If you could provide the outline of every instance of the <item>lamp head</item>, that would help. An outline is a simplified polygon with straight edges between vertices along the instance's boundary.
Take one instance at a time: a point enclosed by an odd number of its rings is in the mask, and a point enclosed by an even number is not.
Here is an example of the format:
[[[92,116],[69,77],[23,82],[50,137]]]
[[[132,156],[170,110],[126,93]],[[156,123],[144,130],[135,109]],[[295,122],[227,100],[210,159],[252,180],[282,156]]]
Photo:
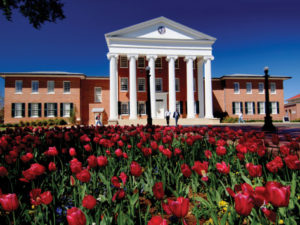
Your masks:
[[[146,69],[146,71],[150,71],[150,67],[148,66],[144,69]]]
[[[265,72],[269,71],[269,67],[267,65],[264,69]]]

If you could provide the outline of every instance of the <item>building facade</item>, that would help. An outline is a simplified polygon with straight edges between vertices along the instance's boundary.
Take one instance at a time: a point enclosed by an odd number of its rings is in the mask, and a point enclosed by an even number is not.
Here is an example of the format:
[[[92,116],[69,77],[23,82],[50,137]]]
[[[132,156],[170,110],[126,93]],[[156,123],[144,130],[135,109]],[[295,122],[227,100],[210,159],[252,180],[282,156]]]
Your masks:
[[[295,120],[299,120],[300,118],[300,94],[297,95],[292,97],[288,99],[287,98],[287,102],[284,106],[285,110],[285,115],[287,115],[291,121]]]
[[[61,72],[9,73],[0,73],[5,80],[5,111],[4,122],[9,123],[59,117],[68,119],[73,111],[79,124],[95,124],[95,118],[100,113],[103,124],[117,123],[121,120],[129,120],[136,124],[139,119],[146,119],[146,105],[147,97],[146,82],[146,68],[150,69],[150,92],[151,112],[153,119],[164,119],[165,110],[173,112],[177,110],[181,113],[182,117],[192,120],[202,119],[213,120],[217,117],[231,116],[235,117],[242,111],[245,119],[263,119],[265,110],[264,80],[262,75],[254,75],[240,74],[226,75],[219,78],[212,78],[211,67],[211,62],[214,58],[212,54],[212,46],[216,39],[212,37],[175,22],[164,17],[160,17],[104,35],[109,51],[108,56],[110,72],[109,77],[93,77],[82,74]],[[281,119],[284,114],[283,81],[290,78],[282,76],[271,76],[270,81],[270,106],[273,119]]]

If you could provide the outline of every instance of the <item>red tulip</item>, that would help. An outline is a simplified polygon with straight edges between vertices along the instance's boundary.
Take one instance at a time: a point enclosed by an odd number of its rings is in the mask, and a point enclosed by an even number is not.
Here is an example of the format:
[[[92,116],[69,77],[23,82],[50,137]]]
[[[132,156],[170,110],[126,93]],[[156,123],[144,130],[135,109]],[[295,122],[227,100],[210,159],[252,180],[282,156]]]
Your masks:
[[[93,209],[95,207],[96,203],[97,203],[95,198],[91,195],[88,195],[84,197],[82,201],[82,206],[88,209]]]
[[[137,162],[133,161],[132,162],[130,166],[130,170],[132,175],[138,177],[142,174],[142,169],[141,167]]]
[[[126,152],[123,152],[122,156],[123,154],[123,158],[128,159],[128,156]]]
[[[152,220],[149,220],[147,225],[166,225],[168,224],[166,219],[164,219],[160,216],[154,216],[150,219]]]
[[[290,150],[288,146],[284,145],[280,146],[280,152],[285,156],[289,155]]]
[[[260,165],[253,165],[252,163],[248,163],[247,162],[246,167],[251,177],[258,177],[262,176],[262,166]]]
[[[300,162],[297,155],[289,155],[284,158],[286,164],[289,169],[295,170],[299,170],[300,168]]]
[[[265,207],[262,207],[262,211],[269,220],[273,222],[276,222],[276,213],[274,211],[270,210]]]
[[[84,149],[88,152],[90,152],[92,150],[90,145],[89,144],[85,144],[87,145],[84,145]]]
[[[84,213],[79,209],[75,207],[72,208],[67,210],[67,220],[69,225],[85,225],[86,223],[86,218]]]
[[[189,208],[189,199],[187,198],[182,197],[178,197],[176,201],[175,201],[168,199],[168,204],[169,208],[173,215],[174,215],[179,218],[182,218],[186,216],[188,212]]]
[[[212,152],[209,150],[205,150],[204,153],[207,159],[210,159],[212,156]]]
[[[266,195],[269,201],[273,206],[278,207],[284,207],[288,206],[289,202],[290,194],[290,186],[283,186],[283,185],[279,183],[274,181],[269,181],[271,182],[267,182],[265,186],[266,188]]]
[[[50,191],[45,191],[47,192],[44,192],[40,195],[41,201],[43,204],[47,205],[51,203],[53,199],[53,198]]]
[[[115,155],[118,157],[122,157],[123,155],[123,154],[122,150],[118,148],[118,149],[115,150]]]
[[[126,183],[128,177],[127,176],[124,172],[121,172],[119,176],[119,178],[122,180],[124,187]]]
[[[108,163],[107,157],[105,156],[98,156],[97,159],[98,166],[103,167],[107,165]]]
[[[208,163],[209,162],[205,161],[202,163],[199,161],[195,161],[194,163],[194,167],[193,165],[192,170],[194,170],[197,174],[202,176],[205,177],[206,177],[206,176],[208,169]]]
[[[94,155],[90,155],[87,159],[89,167],[94,168],[97,166],[97,159]]]
[[[51,171],[56,171],[57,167],[56,169],[56,166],[54,162],[50,162],[48,166],[48,170]]]
[[[162,182],[156,182],[152,189],[153,191],[154,196],[159,200],[162,200],[164,196],[163,182],[162,184]]]
[[[124,198],[126,193],[125,192],[123,189],[121,189],[117,191],[114,195],[112,199],[113,203],[116,199],[120,199],[119,200]]]
[[[76,156],[76,152],[75,148],[70,148],[69,151],[70,156],[73,156],[71,157]]]
[[[224,161],[220,162],[222,163],[216,163],[216,167],[219,172],[224,174],[228,174],[230,171],[230,167],[228,163],[228,167]]]
[[[19,205],[19,202],[17,197],[16,194],[2,194],[4,195],[0,195],[0,203],[3,209],[4,210],[9,212],[13,211],[17,209]]]
[[[1,166],[0,169],[0,177],[3,177],[8,175],[8,173],[7,169],[3,166]]]
[[[114,176],[111,178],[112,185],[113,184],[115,187],[120,188],[121,185],[119,181],[118,177]]]
[[[182,174],[186,177],[190,177],[192,173],[192,172],[188,165],[186,164],[182,164],[181,167]]]
[[[271,172],[273,173],[277,173],[279,171],[277,170],[283,167],[283,163],[281,157],[277,156],[273,159],[273,160],[266,164],[267,169]]]
[[[73,176],[70,176],[70,185],[73,186],[75,185],[75,180]]]
[[[240,193],[236,194],[236,195],[234,199],[235,201],[235,206],[236,212],[240,215],[244,216],[248,216],[251,212],[254,205],[253,206],[253,201],[251,197],[248,193]]]
[[[91,176],[88,170],[86,169],[83,170],[76,174],[76,178],[82,182],[85,182],[86,183],[90,181]]]
[[[44,155],[49,156],[54,156],[58,155],[58,151],[57,151],[56,147],[49,147],[49,148],[45,153],[44,151]]]
[[[35,174],[37,176],[38,176],[42,175],[45,171],[45,167],[37,163],[35,163],[31,165],[30,168],[30,169],[34,175]]]
[[[30,192],[30,200],[31,204],[36,206],[41,204],[42,203],[41,199],[42,200],[40,196],[41,194],[41,189],[37,188],[39,189],[32,189]]]
[[[222,156],[226,154],[226,148],[223,146],[218,146],[216,149],[216,153],[218,156]]]
[[[33,159],[33,154],[28,152],[29,153],[24,154],[26,155],[21,156],[21,160],[25,163],[26,163],[32,159]]]
[[[70,161],[70,166],[72,173],[76,173],[75,174],[80,172],[82,169],[82,163],[75,158]]]
[[[158,147],[157,142],[153,141],[152,140],[150,144],[151,146],[151,147],[153,150],[157,150]]]
[[[241,144],[238,144],[236,147],[236,149],[239,153],[246,154],[247,152],[247,147]]]

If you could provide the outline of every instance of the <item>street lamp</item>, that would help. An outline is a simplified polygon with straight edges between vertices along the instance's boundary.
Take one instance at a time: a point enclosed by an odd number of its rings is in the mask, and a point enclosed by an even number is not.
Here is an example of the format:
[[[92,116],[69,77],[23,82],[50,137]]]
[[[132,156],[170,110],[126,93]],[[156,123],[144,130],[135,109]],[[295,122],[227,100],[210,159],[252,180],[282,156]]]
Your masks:
[[[150,97],[150,75],[151,77],[150,72],[150,68],[148,65],[146,68],[147,87],[147,98],[146,105],[147,121],[147,125],[153,126],[152,125],[151,108]]]
[[[265,90],[265,109],[266,115],[264,119],[264,126],[262,128],[263,131],[271,132],[275,132],[276,130],[275,126],[272,123],[272,117],[270,115],[270,109],[269,104],[270,106],[269,97],[269,76],[268,74],[269,68],[267,67],[264,68],[265,78],[265,86],[264,84]]]

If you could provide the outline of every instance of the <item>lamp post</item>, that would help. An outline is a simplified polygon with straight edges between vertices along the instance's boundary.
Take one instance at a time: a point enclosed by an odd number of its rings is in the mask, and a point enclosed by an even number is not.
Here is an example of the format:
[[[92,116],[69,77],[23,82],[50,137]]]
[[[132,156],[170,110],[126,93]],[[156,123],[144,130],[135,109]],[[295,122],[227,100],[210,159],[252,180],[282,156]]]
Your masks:
[[[269,104],[270,106],[269,97],[269,76],[268,74],[269,68],[267,67],[264,68],[265,78],[265,85],[264,83],[265,91],[265,109],[266,115],[264,119],[264,124],[262,128],[263,131],[271,132],[275,132],[276,130],[275,126],[272,123],[272,117],[270,115],[270,109]]]
[[[150,95],[150,68],[148,65],[146,68],[147,87],[147,98],[146,105],[147,121],[147,125],[153,126],[152,125],[151,108],[151,105],[150,100],[151,102]]]

